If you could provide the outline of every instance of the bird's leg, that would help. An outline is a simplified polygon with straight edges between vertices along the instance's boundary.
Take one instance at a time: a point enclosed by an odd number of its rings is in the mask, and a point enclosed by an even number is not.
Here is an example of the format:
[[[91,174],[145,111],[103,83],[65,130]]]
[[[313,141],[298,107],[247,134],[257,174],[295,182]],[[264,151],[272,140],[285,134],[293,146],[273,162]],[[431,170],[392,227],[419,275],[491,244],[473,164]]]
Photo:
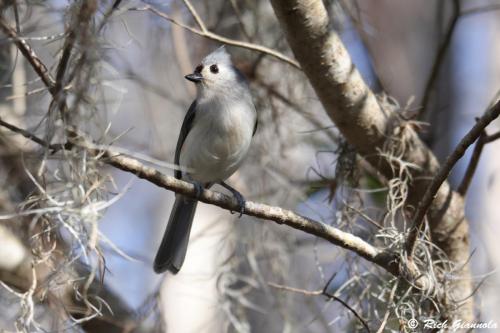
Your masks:
[[[243,215],[245,208],[246,201],[242,194],[235,189],[229,185],[222,181],[218,183],[231,192],[238,202],[239,206],[239,213],[240,213],[239,217],[241,217]],[[231,213],[233,213],[232,210]]]

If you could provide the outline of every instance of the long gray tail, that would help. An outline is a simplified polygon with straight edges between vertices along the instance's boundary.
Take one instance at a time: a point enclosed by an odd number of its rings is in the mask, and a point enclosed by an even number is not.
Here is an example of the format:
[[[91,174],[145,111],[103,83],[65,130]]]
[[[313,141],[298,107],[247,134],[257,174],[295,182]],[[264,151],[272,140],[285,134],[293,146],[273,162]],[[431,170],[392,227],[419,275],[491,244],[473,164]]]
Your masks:
[[[166,230],[154,261],[154,272],[161,273],[168,270],[175,274],[178,273],[182,266],[186,255],[190,232],[197,204],[197,201],[185,197],[181,195],[176,195],[175,201],[172,209]]]

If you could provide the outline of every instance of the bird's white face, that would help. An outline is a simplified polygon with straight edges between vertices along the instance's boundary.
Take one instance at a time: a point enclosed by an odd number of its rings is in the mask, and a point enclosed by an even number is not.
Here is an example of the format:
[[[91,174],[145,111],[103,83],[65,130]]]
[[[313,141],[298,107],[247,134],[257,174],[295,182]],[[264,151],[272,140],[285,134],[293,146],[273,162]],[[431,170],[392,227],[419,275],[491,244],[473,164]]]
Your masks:
[[[190,80],[196,84],[198,94],[198,98],[203,99],[207,98],[209,99],[215,96],[226,96],[231,95],[231,92],[235,91],[241,83],[242,78],[238,74],[236,70],[233,66],[229,55],[224,48],[219,48],[204,58],[202,62],[197,66],[192,74],[186,75],[186,79]]]
[[[218,91],[229,88],[236,83],[236,79],[234,69],[230,66],[225,65],[227,64],[211,63],[206,64],[202,64],[197,67],[195,71],[199,71],[203,77],[199,85],[201,89],[213,89]]]

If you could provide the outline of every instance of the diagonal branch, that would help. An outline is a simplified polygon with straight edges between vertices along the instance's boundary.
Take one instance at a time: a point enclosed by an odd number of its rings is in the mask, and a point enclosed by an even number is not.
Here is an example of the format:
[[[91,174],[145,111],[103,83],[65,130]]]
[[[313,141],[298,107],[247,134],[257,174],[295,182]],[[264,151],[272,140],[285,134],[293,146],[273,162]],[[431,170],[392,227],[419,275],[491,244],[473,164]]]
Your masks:
[[[33,134],[28,131],[8,123],[0,119],[0,125],[33,141],[45,147],[52,147],[56,148],[64,146],[78,146],[84,148],[96,158],[107,164],[123,171],[132,173],[138,177],[165,189],[196,199],[202,202],[220,207],[230,211],[239,211],[239,202],[234,198],[222,193],[204,189],[198,198],[196,186],[191,183],[180,180],[172,176],[168,176],[151,167],[145,165],[133,158],[114,152],[110,149],[98,149],[87,140],[80,137],[69,144],[51,144]],[[394,254],[377,248],[357,236],[329,225],[300,215],[292,211],[278,207],[250,201],[246,201],[245,205],[244,214],[285,225],[319,237],[345,249],[352,251],[369,261],[373,262],[396,276],[400,276],[404,274]]]
[[[11,27],[8,24],[2,16],[0,16],[0,28],[4,34],[11,38],[14,42],[19,50],[28,61],[34,70],[40,78],[44,84],[48,87],[50,92],[54,94],[54,87],[55,81],[51,76],[47,68],[39,58],[31,47],[26,41],[21,38],[19,38],[17,32]]]
[[[466,195],[478,165],[484,147],[486,143],[487,136],[484,130],[480,135],[474,147],[474,149],[462,181],[461,182],[457,189],[457,191],[460,195],[464,196]]]
[[[473,127],[462,139],[448,158],[437,174],[432,180],[418,206],[413,220],[413,224],[408,237],[406,246],[408,255],[411,259],[419,231],[424,223],[426,214],[429,209],[436,194],[441,186],[446,180],[453,167],[457,162],[465,153],[469,146],[473,144],[481,135],[486,127],[500,115],[500,100],[497,100],[492,107],[488,109],[482,117],[478,119],[476,123]]]
[[[499,139],[500,139],[500,131],[499,131],[495,133],[487,136],[485,140],[487,144],[488,143],[492,142]]]
[[[250,201],[247,201],[244,210],[244,214],[250,216],[272,221],[280,224],[284,224],[295,229],[303,231],[326,240],[336,245],[356,253],[362,257],[381,266],[392,273],[397,273],[397,264],[393,255],[383,252],[355,235],[343,231],[327,224],[307,218],[289,210],[278,207]],[[109,164],[121,170],[133,173],[138,177],[147,180],[152,183],[163,188],[194,198],[196,198],[196,189],[193,184],[179,180],[171,176],[166,176],[155,169],[144,165],[132,158],[107,152],[104,152],[102,159],[105,163]],[[227,210],[234,211],[238,210],[239,205],[236,199],[218,192],[207,190],[203,190],[198,200],[202,202],[218,206]]]

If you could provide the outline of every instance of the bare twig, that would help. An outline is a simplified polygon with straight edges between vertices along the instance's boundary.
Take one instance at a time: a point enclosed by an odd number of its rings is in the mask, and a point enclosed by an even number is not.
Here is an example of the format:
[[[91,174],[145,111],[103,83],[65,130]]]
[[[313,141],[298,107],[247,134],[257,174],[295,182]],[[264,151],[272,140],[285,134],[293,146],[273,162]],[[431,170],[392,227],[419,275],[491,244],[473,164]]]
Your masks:
[[[323,290],[323,295],[336,301],[340,303],[345,307],[352,313],[353,313],[356,318],[360,321],[368,333],[370,333],[371,332],[365,320],[348,304],[344,301],[338,297],[334,295],[327,292],[327,288],[329,284],[329,281],[325,286]]]
[[[193,17],[195,21],[201,30],[201,31],[205,33],[208,32],[208,31],[203,21],[189,0],[183,0],[184,3]]]
[[[467,168],[461,183],[456,191],[463,196],[465,196],[470,185],[472,179],[477,167],[482,152],[485,145],[496,140],[500,138],[500,131],[491,135],[487,135],[483,130],[483,132],[478,139],[473,152]]]
[[[0,118],[0,126],[2,126],[8,129],[13,132],[20,134],[26,138],[40,145],[44,146],[46,145],[46,141],[38,137],[32,133],[23,129],[19,128],[4,121]]]
[[[496,140],[500,139],[500,131],[497,132],[491,135],[488,135],[485,139],[486,143],[489,143]]]
[[[269,285],[274,288],[301,294],[308,296],[318,296],[323,295],[330,299],[334,300],[338,302],[348,309],[363,325],[367,332],[371,332],[366,322],[351,306],[341,299],[335,295],[331,294],[326,291],[327,284],[323,290],[318,290],[312,291],[296,288],[278,284],[272,282],[268,282]]]
[[[49,89],[50,93],[54,93],[54,85],[55,81],[51,76],[47,68],[39,58],[31,47],[26,41],[21,38],[19,38],[17,32],[11,27],[10,27],[2,16],[0,16],[0,29],[8,36],[14,40],[14,42],[19,50],[23,55],[27,59],[34,70],[43,82]]]
[[[476,143],[470,160],[462,181],[458,187],[457,191],[460,195],[465,196],[469,187],[476,170],[482,152],[485,144],[486,144],[486,140],[487,136],[484,130],[479,137]]]
[[[480,136],[489,124],[500,115],[500,100],[497,100],[485,113],[482,117],[480,117],[472,128],[462,139],[447,159],[431,182],[418,206],[413,220],[413,224],[408,236],[406,248],[409,258],[411,259],[419,231],[425,220],[425,217],[429,208],[430,207],[435,196],[441,186],[446,180],[451,170],[459,159],[463,156],[468,147],[474,143]]]
[[[245,42],[224,37],[207,30],[200,30],[189,26],[182,23],[163,12],[151,6],[147,5],[147,6],[135,8],[131,8],[130,10],[141,11],[149,11],[162,18],[195,34],[221,43],[233,46],[247,49],[259,52],[273,57],[288,64],[297,69],[301,69],[300,65],[294,60],[277,51],[261,45]]]

